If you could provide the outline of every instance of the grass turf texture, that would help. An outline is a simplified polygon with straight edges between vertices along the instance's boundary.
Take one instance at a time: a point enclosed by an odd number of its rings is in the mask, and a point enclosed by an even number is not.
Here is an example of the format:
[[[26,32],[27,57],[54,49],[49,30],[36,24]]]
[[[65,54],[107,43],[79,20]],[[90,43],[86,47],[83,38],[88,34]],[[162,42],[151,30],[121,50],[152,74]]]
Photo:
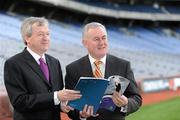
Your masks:
[[[176,98],[156,104],[146,106],[142,106],[138,111],[132,114],[130,114],[127,118],[126,116],[126,120],[180,120],[180,97],[176,97]]]

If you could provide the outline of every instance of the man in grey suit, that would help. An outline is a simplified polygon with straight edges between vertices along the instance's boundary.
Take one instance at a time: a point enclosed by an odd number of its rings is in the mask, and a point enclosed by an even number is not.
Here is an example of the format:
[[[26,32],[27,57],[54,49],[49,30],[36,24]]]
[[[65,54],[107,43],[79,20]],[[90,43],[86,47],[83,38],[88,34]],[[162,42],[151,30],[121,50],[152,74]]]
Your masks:
[[[21,28],[22,37],[26,46],[24,50],[20,53],[10,58],[5,62],[4,73],[4,80],[6,89],[12,105],[14,109],[13,116],[14,120],[60,120],[60,110],[65,112],[74,109],[65,105],[66,101],[77,99],[81,97],[78,91],[64,89],[62,74],[60,63],[57,59],[45,53],[48,49],[50,44],[50,35],[48,27],[48,22],[45,18],[37,17],[29,17],[23,21]],[[39,61],[41,57],[41,61]],[[41,68],[43,64],[43,68]],[[44,69],[46,72],[45,74]]]
[[[115,110],[112,112],[105,109],[99,109],[97,115],[93,115],[92,109],[90,109],[86,105],[82,112],[75,109],[74,111],[69,111],[68,116],[74,120],[82,119],[93,120],[125,120],[125,116],[138,110],[142,103],[142,99],[139,93],[136,82],[135,83],[133,72],[130,65],[130,62],[120,58],[118,58],[114,56],[107,53],[108,51],[108,41],[106,29],[102,24],[95,22],[91,22],[93,23],[86,24],[84,28],[83,34],[83,38],[82,42],[84,46],[85,47],[86,47],[88,51],[88,55],[85,56],[76,61],[72,62],[71,64],[67,65],[66,69],[65,84],[67,89],[73,89],[75,86],[80,77],[92,77],[95,75],[94,72],[97,66],[93,63],[97,60],[101,61],[102,64],[99,66],[100,72],[101,70],[102,77],[107,78],[113,75],[117,75],[122,76],[130,80],[130,83],[127,88],[123,95],[120,95],[116,90],[113,94],[112,99],[114,103],[116,106]]]

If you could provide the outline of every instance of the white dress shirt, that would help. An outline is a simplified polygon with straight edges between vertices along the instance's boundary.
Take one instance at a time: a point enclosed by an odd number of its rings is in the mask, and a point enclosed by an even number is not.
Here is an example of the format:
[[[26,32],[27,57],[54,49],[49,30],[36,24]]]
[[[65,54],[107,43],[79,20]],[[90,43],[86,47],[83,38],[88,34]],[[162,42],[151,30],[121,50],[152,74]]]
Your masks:
[[[44,54],[41,56],[36,53],[33,51],[28,47],[27,46],[27,51],[31,54],[38,64],[40,65],[39,59],[42,58],[43,58],[45,63],[46,63],[45,55]],[[57,105],[60,103],[60,102],[57,96],[57,91],[55,91],[54,94],[54,104]]]

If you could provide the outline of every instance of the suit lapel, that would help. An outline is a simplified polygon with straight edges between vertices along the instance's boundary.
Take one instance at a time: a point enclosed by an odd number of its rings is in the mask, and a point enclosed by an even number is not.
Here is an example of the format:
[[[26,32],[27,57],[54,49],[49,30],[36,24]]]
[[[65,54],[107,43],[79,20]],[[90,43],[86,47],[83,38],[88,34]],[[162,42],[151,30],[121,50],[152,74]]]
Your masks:
[[[25,60],[27,63],[38,76],[47,84],[50,85],[46,79],[41,69],[40,70],[40,66],[38,64],[29,52],[25,49],[23,52],[24,55],[26,60]]]
[[[105,72],[105,78],[107,78],[113,74],[111,73],[115,73],[113,72],[116,67],[117,66],[114,66],[113,62],[110,55],[107,55],[106,61]]]
[[[50,61],[47,55],[45,55],[47,64],[48,65],[49,73],[50,78],[49,79],[52,85],[53,81],[51,80],[54,80],[53,70],[54,72],[53,67],[54,66],[52,66]],[[46,81],[47,81],[47,80],[46,79]]]
[[[81,76],[93,77],[93,73],[91,65],[89,60],[88,56],[89,55],[85,56],[83,60],[81,62],[82,68],[81,72],[82,71],[81,73],[83,74]]]

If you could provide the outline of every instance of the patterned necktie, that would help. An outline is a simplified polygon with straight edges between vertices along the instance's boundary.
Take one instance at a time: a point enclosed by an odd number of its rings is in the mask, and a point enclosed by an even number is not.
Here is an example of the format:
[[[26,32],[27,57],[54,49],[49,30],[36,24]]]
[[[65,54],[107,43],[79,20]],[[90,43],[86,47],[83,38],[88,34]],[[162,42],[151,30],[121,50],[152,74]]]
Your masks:
[[[93,63],[95,64],[95,69],[93,73],[94,75],[94,77],[99,78],[103,78],[103,77],[102,73],[100,69],[100,65],[102,64],[102,61],[97,60]]]
[[[47,64],[45,63],[43,58],[41,58],[39,59],[40,65],[40,67],[45,76],[48,81],[49,81],[49,72]]]

